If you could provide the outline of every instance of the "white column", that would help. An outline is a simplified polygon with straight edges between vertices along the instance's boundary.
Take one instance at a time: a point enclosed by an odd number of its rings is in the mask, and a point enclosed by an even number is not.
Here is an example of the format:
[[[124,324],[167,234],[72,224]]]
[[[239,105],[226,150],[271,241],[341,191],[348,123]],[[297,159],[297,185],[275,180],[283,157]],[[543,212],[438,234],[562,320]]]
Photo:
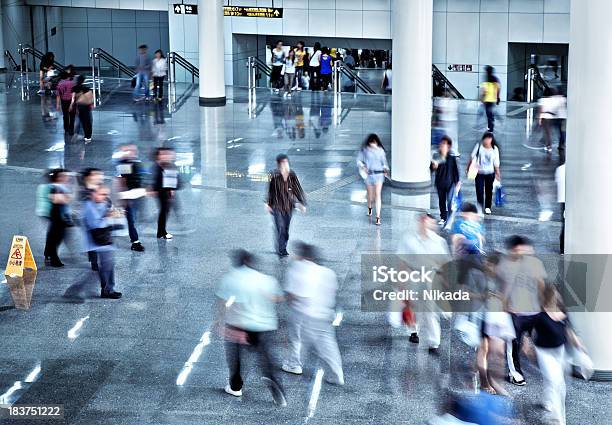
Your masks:
[[[223,0],[198,0],[198,7],[199,71],[199,97],[200,105],[215,106],[225,105],[226,101],[224,67],[224,29]]]
[[[4,23],[4,18],[3,16],[1,0],[0,1],[0,70],[4,70],[6,66],[5,65],[4,51],[5,51],[4,45],[3,32],[5,26]]]
[[[609,163],[612,153],[610,138],[612,134],[612,106],[609,95],[612,91],[612,80],[601,76],[602,70],[612,69],[612,50],[600,47],[612,44],[612,28],[608,20],[612,13],[612,3],[608,0],[590,0],[587,8],[583,2],[573,0],[571,4],[568,97],[568,117],[566,183],[566,216],[565,251],[570,260],[576,258],[586,261],[589,267],[587,273],[587,296],[589,313],[572,314],[572,319],[592,358],[599,378],[612,378],[612,342],[609,337],[612,318],[612,261],[602,264],[602,257],[595,259],[583,256],[590,254],[612,255],[612,228],[606,220],[612,208],[612,200],[606,189],[612,180],[612,168]]]
[[[432,40],[433,0],[393,0],[392,9],[393,78],[392,114],[392,163],[391,170],[394,186],[417,189],[429,188],[430,182],[429,166],[431,138],[432,82]]]

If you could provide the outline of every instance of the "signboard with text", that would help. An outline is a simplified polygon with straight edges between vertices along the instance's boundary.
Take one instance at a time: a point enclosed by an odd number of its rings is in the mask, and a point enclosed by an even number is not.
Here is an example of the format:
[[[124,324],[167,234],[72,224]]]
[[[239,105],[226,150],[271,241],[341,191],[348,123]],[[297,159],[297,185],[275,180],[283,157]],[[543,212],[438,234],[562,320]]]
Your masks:
[[[453,72],[472,72],[474,67],[470,64],[449,64],[447,70]]]
[[[245,17],[273,18],[283,18],[283,8],[254,7],[230,6],[224,6],[224,16]]]
[[[175,4],[173,5],[174,13],[176,14],[197,15],[198,13],[198,6],[194,4],[195,5],[189,4]]]

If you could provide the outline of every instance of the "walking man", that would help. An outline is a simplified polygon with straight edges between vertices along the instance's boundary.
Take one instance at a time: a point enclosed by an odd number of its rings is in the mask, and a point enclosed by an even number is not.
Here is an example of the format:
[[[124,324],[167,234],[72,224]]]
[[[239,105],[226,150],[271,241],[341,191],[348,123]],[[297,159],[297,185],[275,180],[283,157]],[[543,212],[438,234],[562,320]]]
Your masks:
[[[142,86],[144,89],[144,98],[149,99],[149,82],[152,66],[152,61],[148,54],[148,49],[147,45],[139,45],[138,52],[135,62],[136,79],[132,97],[135,101],[139,99],[141,88]]]
[[[290,168],[288,155],[280,154],[276,157],[277,169],[270,173],[270,177],[266,207],[269,213],[273,215],[276,232],[276,247],[277,253],[281,258],[289,255],[286,249],[289,237],[289,229],[293,210],[295,207],[299,208],[302,212],[306,211],[306,201],[304,193],[297,176]]]
[[[92,192],[91,199],[85,203],[84,222],[84,226],[86,229],[86,242],[88,251],[95,251],[97,255],[98,271],[101,284],[101,298],[116,299],[120,299],[123,293],[115,291],[113,244],[112,246],[112,228],[109,218],[113,217],[113,213],[109,206],[108,200],[110,192],[107,186],[99,186]]]
[[[272,353],[273,340],[275,332],[278,328],[278,321],[275,304],[282,299],[282,291],[275,278],[254,270],[255,259],[252,254],[244,250],[239,250],[233,253],[234,268],[223,278],[216,294],[219,300],[216,324],[225,339],[226,358],[229,370],[229,383],[225,388],[225,392],[236,397],[242,396],[244,368],[244,355],[250,346],[256,350],[261,361],[262,379],[269,388],[276,404],[283,407],[287,405],[282,384],[275,365]]]
[[[297,258],[290,266],[287,272],[287,285],[285,289],[289,297],[291,308],[288,333],[289,341],[289,355],[281,368],[286,372],[299,375],[302,371],[301,352],[307,353],[309,349],[314,349],[317,355],[327,366],[330,377],[325,381],[339,385],[344,385],[344,378],[341,357],[332,323],[335,315],[336,295],[338,286],[336,274],[330,269],[317,264],[317,256],[315,248],[311,245],[301,242],[297,246]]]
[[[138,149],[136,145],[131,144],[120,147],[123,154],[117,165],[118,183],[122,190],[119,194],[119,198],[123,199],[131,244],[131,250],[139,252],[143,252],[144,248],[140,241],[136,226],[137,213],[139,208],[140,200],[147,193],[142,186],[142,179],[143,173],[141,163],[138,157]]]

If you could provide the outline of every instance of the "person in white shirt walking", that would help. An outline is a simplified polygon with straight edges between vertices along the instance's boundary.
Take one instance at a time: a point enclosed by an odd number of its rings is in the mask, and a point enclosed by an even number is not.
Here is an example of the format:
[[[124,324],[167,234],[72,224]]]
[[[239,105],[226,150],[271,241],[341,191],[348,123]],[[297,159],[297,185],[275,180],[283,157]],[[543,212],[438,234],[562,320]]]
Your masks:
[[[434,218],[426,213],[421,213],[417,219],[417,227],[416,232],[407,232],[401,240],[397,250],[397,254],[408,269],[417,269],[424,267],[437,270],[452,259],[446,241],[435,232],[438,227]],[[409,342],[419,343],[421,338],[431,354],[438,354],[438,348],[441,341],[440,315],[434,302],[420,300],[416,313],[416,329],[410,334]],[[420,289],[433,289],[424,287]]]
[[[155,52],[155,57],[152,62],[152,73],[154,84],[154,96],[155,100],[159,102],[163,99],[163,94],[164,80],[167,74],[167,61],[161,49],[160,49]]]
[[[318,357],[324,362],[328,370],[323,373],[329,376],[324,379],[331,384],[344,385],[344,377],[341,357],[337,342],[333,325],[336,304],[337,280],[336,274],[330,269],[316,263],[316,249],[311,245],[299,241],[297,245],[297,258],[290,266],[287,271],[287,286],[285,290],[289,296],[291,311],[288,333],[289,341],[289,355],[281,367],[285,372],[296,374],[302,374],[302,367],[301,354],[312,348]]]

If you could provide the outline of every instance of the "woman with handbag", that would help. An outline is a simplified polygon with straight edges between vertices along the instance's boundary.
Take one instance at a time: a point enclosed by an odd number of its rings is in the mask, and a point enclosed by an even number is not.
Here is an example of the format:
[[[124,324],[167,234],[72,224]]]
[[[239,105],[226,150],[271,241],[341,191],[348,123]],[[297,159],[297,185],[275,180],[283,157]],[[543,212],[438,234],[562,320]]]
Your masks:
[[[79,120],[84,132],[84,141],[86,144],[91,142],[92,134],[92,115],[91,111],[94,105],[93,92],[88,87],[84,85],[85,77],[80,74],[77,78],[76,83],[72,90],[73,95],[71,104],[69,110],[72,111],[76,110],[78,114]]]
[[[95,251],[97,255],[98,270],[101,286],[101,298],[114,299],[119,299],[123,295],[119,292],[115,291],[113,244],[111,234],[113,229],[111,219],[118,215],[110,208],[108,200],[110,193],[108,187],[100,185],[92,191],[91,198],[85,203],[83,223],[86,230],[86,242],[88,251]]]
[[[501,182],[500,165],[500,154],[493,133],[489,132],[485,132],[480,143],[476,144],[472,152],[471,157],[468,163],[466,172],[469,179],[475,180],[477,201],[482,211],[486,214],[492,214],[491,210],[493,197],[493,188],[495,180]]]

